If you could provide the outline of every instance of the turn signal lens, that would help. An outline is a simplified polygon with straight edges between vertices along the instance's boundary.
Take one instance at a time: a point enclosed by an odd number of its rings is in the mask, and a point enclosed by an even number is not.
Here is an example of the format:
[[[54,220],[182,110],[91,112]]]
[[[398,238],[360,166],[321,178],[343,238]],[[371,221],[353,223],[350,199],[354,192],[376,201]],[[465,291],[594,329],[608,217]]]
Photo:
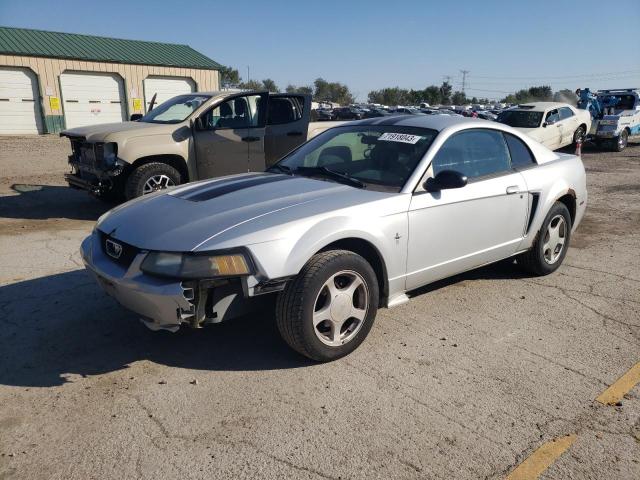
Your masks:
[[[212,257],[208,257],[211,263],[211,268],[215,275],[227,276],[232,275],[244,275],[250,273],[247,263],[243,255],[237,254],[232,255],[218,256]]]

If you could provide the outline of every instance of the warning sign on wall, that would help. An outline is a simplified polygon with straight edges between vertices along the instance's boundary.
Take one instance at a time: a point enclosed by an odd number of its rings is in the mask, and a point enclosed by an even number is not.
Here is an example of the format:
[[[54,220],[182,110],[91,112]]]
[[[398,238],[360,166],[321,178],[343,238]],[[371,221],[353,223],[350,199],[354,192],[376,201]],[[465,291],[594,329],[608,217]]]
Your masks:
[[[49,96],[50,107],[52,111],[55,111],[60,110],[60,101],[58,97],[55,97],[51,96],[50,98]]]
[[[142,109],[142,100],[139,98],[133,98],[133,110],[136,111],[141,111]]]

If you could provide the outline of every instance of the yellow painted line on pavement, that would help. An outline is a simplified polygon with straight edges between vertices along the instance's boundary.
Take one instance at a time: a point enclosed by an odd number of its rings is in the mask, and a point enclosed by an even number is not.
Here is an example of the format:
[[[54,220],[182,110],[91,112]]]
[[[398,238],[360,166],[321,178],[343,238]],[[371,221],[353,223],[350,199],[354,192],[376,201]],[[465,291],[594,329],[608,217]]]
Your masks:
[[[597,401],[605,405],[614,405],[619,402],[621,402],[625,394],[635,387],[634,386],[640,382],[640,362],[637,363],[614,383],[595,399]]]
[[[507,476],[505,480],[535,480],[567,450],[574,442],[578,435],[572,434],[553,440],[542,445],[520,464]]]

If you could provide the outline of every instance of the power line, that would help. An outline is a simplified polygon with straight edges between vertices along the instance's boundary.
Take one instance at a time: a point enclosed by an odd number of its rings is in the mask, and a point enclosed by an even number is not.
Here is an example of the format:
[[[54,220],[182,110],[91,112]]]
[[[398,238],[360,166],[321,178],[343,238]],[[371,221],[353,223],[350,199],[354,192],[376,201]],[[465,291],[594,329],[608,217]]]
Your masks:
[[[510,94],[515,93],[512,91],[492,90],[486,89],[471,88],[467,88],[467,90],[483,92],[503,93]]]
[[[532,80],[555,79],[571,79],[590,78],[608,76],[616,76],[626,74],[640,74],[640,70],[627,70],[627,71],[595,73],[589,74],[582,74],[559,76],[540,76],[518,77],[511,77],[500,75],[474,75],[474,78],[496,79],[511,80]]]

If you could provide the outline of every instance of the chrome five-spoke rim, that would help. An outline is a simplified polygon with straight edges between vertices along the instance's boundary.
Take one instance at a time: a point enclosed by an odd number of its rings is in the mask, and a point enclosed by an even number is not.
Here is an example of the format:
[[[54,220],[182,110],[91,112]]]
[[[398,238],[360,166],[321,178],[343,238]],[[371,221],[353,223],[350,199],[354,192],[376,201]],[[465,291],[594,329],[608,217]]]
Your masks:
[[[155,175],[149,178],[145,183],[143,189],[143,194],[147,194],[175,185],[171,178],[163,174]]]
[[[369,296],[368,289],[361,275],[354,271],[346,270],[332,275],[322,286],[314,304],[313,321],[314,332],[320,341],[329,346],[341,346],[354,338],[363,325],[368,308]]]
[[[563,251],[567,235],[567,223],[562,215],[556,215],[551,220],[545,233],[543,244],[543,254],[545,261],[549,264],[553,264],[558,261]]]

